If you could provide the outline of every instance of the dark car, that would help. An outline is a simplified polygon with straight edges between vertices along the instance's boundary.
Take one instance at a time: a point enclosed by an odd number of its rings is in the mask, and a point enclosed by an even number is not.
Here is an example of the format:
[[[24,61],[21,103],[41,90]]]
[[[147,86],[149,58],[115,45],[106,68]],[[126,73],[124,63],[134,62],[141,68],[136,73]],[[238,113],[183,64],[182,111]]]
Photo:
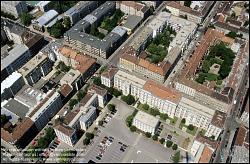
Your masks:
[[[100,160],[102,159],[98,156],[96,156],[96,159]]]

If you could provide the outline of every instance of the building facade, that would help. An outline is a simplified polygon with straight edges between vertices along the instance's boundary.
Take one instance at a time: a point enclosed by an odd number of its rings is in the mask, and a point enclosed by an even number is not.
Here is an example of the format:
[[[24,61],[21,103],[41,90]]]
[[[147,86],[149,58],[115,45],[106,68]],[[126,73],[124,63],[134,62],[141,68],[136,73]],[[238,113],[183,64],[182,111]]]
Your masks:
[[[26,1],[1,1],[1,11],[3,11],[9,13],[10,13],[16,17],[16,18],[20,16],[23,12],[27,12],[28,11],[26,3]]]
[[[62,105],[61,97],[59,93],[54,91],[50,91],[45,99],[44,99],[34,108],[30,114],[28,114],[30,118],[35,124],[38,130],[40,130],[49,122],[51,118],[53,118],[56,113],[61,109]]]
[[[91,126],[96,119],[97,118],[96,107],[92,106],[89,106],[84,112],[84,113],[80,118],[79,120],[81,129],[85,131]]]

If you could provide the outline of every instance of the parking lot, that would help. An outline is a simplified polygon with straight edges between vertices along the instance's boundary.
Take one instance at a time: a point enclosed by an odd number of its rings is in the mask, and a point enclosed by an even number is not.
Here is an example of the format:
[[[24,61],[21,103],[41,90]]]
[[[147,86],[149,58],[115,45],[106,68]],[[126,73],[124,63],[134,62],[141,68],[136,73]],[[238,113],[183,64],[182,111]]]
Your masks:
[[[95,137],[93,145],[90,147],[88,152],[83,156],[79,158],[79,161],[84,161],[88,162],[90,160],[97,162],[105,162],[109,163],[118,162],[151,162],[155,163],[162,162],[171,162],[170,157],[175,152],[171,149],[167,149],[157,142],[157,143],[151,139],[149,139],[142,135],[141,134],[133,133],[126,127],[125,121],[127,117],[133,112],[133,108],[125,104],[117,99],[112,99],[111,102],[116,105],[117,112],[115,113],[114,117],[110,119],[111,120],[104,124],[104,127],[98,127],[101,131],[98,137]],[[102,153],[101,158],[98,157],[103,148],[100,147],[100,144],[103,140],[105,136],[109,138],[110,136],[114,138],[112,143],[108,147],[107,145],[105,149]],[[124,151],[120,150],[122,145],[118,142],[127,145],[127,148],[123,148]]]

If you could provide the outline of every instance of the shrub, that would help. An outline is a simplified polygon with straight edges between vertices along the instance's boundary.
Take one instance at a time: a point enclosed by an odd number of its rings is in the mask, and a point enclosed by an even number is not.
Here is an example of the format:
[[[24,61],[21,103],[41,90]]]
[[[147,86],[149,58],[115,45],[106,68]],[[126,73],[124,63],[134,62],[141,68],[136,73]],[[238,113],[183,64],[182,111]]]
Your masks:
[[[73,109],[74,105],[76,105],[78,103],[77,99],[71,99],[69,103],[70,109]]]
[[[173,142],[169,140],[167,140],[166,145],[168,148],[172,146]]]
[[[182,124],[185,124],[186,122],[185,118],[184,117],[181,121]]]
[[[135,132],[136,131],[136,127],[132,125],[131,127],[130,125],[130,128],[131,132]]]
[[[145,134],[147,138],[150,138],[151,137],[151,133],[147,132]]]
[[[178,146],[177,144],[174,144],[172,147],[173,150],[177,150]]]
[[[121,94],[122,96],[122,92],[114,88],[113,91],[113,95],[116,97],[120,96]]]

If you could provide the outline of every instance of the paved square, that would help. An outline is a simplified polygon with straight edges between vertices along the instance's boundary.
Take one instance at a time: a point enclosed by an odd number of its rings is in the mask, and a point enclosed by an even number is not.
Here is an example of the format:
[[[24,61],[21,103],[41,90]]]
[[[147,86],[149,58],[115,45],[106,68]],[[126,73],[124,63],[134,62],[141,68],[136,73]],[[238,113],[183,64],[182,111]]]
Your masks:
[[[98,127],[101,131],[100,135],[94,139],[94,143],[91,146],[89,151],[77,161],[87,161],[92,160],[96,162],[104,162],[108,163],[121,162],[126,162],[130,163],[137,162],[143,162],[160,163],[172,162],[169,157],[175,152],[171,149],[167,149],[160,144],[156,142],[151,139],[149,139],[142,135],[136,133],[132,133],[126,126],[125,121],[128,115],[132,114],[133,108],[128,106],[119,100],[113,98],[110,103],[116,104],[117,112],[113,118],[106,124],[103,125],[106,127]],[[113,143],[109,146],[108,146],[101,159],[101,160],[96,159],[96,157],[99,153],[101,148],[97,147],[105,136],[109,137],[110,136],[114,137]],[[119,141],[128,146],[124,152],[120,151],[120,147]]]

